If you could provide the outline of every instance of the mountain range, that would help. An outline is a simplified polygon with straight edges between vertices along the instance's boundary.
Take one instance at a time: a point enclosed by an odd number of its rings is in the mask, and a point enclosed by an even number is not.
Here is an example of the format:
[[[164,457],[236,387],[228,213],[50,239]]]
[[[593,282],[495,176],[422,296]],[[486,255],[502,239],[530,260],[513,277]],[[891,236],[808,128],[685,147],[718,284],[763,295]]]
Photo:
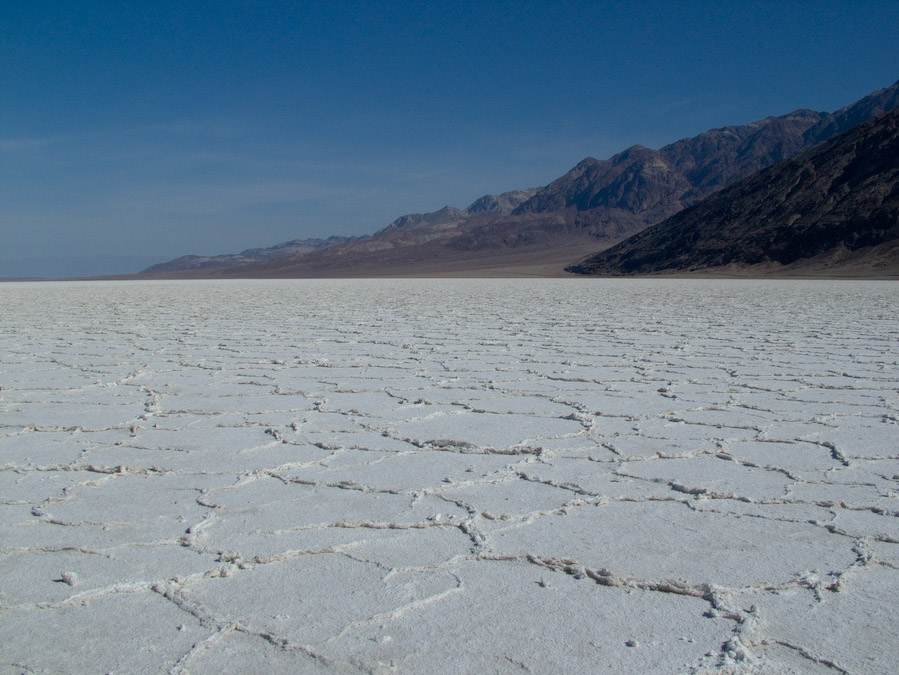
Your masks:
[[[804,152],[761,171],[717,193],[693,207],[687,209],[568,269],[574,273],[610,275],[708,271],[729,272],[745,271],[791,273],[858,273],[860,265],[870,270],[895,270],[899,261],[899,108],[860,124]]]
[[[186,255],[167,262],[155,264],[145,269],[144,273],[158,273],[181,270],[199,270],[226,267],[234,267],[262,261],[271,260],[318,251],[328,247],[363,239],[368,237],[350,237],[332,236],[325,239],[316,238],[296,239],[270,247],[249,249],[237,254],[229,254],[210,256]]]
[[[899,82],[832,113],[799,110],[747,124],[714,129],[654,150],[636,144],[604,161],[589,157],[547,186],[482,197],[463,210],[447,206],[432,213],[404,215],[372,235],[343,241],[336,237],[325,240],[301,240],[266,249],[253,249],[234,256],[186,257],[146,269],[144,275],[173,277],[308,277],[446,274],[554,274],[596,252],[610,248],[645,229],[699,203],[732,184],[813,147],[899,105]],[[290,244],[305,245],[315,250],[290,249]]]

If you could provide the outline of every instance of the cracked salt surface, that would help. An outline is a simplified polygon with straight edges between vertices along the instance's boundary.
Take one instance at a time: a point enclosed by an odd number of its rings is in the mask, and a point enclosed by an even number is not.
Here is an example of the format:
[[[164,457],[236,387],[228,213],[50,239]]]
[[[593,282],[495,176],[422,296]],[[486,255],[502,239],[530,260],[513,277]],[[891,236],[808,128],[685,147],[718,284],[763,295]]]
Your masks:
[[[599,280],[376,280],[2,284],[0,298],[0,672],[368,672],[899,673],[899,669],[899,432],[899,296],[894,283]]]

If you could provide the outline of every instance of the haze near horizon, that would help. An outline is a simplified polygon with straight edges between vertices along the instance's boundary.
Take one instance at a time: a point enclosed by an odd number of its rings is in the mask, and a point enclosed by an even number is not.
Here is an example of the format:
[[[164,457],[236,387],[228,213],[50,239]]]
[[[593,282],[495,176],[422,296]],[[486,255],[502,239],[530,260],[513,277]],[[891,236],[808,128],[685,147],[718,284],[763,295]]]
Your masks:
[[[0,8],[0,87],[5,103],[0,114],[0,277],[55,277],[125,273],[185,254],[223,254],[299,238],[372,233],[404,213],[433,211],[447,204],[464,207],[483,194],[545,185],[587,156],[605,158],[636,143],[655,148],[711,128],[743,123],[800,108],[833,111],[897,80],[899,49],[892,33],[899,22],[899,4],[892,2],[741,3],[725,7],[703,1],[677,8],[661,2],[601,3],[456,3],[450,8],[410,3],[223,3],[187,7],[174,3],[96,3],[65,7],[12,1]]]

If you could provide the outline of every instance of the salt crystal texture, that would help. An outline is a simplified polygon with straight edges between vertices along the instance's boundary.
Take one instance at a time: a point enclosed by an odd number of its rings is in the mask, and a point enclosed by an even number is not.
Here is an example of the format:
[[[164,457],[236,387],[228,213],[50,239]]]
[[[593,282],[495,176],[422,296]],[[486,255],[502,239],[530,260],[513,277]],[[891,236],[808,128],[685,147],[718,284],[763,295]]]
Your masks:
[[[899,612],[899,295],[891,282],[572,280],[435,280],[7,283],[0,290],[0,669],[18,672],[254,672],[402,672],[890,673],[899,671]]]

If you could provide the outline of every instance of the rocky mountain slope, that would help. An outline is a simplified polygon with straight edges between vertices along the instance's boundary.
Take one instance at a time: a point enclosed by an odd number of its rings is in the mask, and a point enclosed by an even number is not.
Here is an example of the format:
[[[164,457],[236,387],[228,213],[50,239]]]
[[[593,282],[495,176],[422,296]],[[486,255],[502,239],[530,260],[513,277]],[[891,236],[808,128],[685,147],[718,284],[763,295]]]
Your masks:
[[[312,238],[308,239],[296,239],[266,248],[260,248],[248,249],[238,254],[230,254],[210,256],[190,255],[183,256],[167,262],[154,265],[145,269],[141,273],[152,274],[183,270],[206,270],[216,268],[239,266],[318,251],[329,247],[363,239],[368,237],[350,237],[332,236],[325,239]]]
[[[458,223],[471,217],[485,214],[494,215],[508,215],[517,207],[531,198],[538,192],[540,188],[531,188],[526,190],[511,191],[498,195],[486,195],[478,199],[465,209],[461,210],[450,206],[446,206],[435,212],[423,214],[410,214],[402,216],[385,228],[375,233],[375,237],[399,230],[406,230],[443,225],[450,223]]]
[[[400,217],[374,235],[358,237],[343,237],[333,236],[326,239],[309,239],[295,240],[267,248],[248,249],[238,254],[211,256],[188,255],[146,268],[142,273],[156,276],[171,272],[202,272],[215,269],[240,267],[320,251],[343,244],[356,243],[360,250],[375,250],[384,248],[383,243],[375,243],[368,247],[360,243],[372,240],[391,240],[391,233],[423,229],[436,232],[439,226],[455,227],[470,217],[479,216],[507,216],[517,207],[538,192],[538,188],[508,192],[498,195],[484,195],[465,209],[446,206],[436,212],[408,214]],[[405,237],[393,235],[393,239],[405,243]]]
[[[720,189],[848,129],[867,119],[899,106],[899,81],[891,87],[877,91],[832,114],[807,110],[798,110],[783,116],[766,118],[746,125],[731,126],[710,130],[691,138],[683,139],[655,151],[636,145],[604,161],[587,158],[572,170],[549,185],[513,213],[547,213],[573,208],[579,211],[605,210],[610,214],[621,212],[632,214],[640,221],[651,224],[701,200]]]
[[[568,269],[581,274],[638,274],[694,271],[727,268],[733,271],[752,266],[761,271],[857,271],[862,257],[868,268],[878,269],[885,274],[899,274],[899,108],[867,121],[793,158],[783,161],[721,191],[698,204]]]
[[[582,259],[587,252],[604,249],[695,204],[724,187],[810,147],[868,117],[899,106],[899,83],[874,93],[834,113],[801,110],[747,124],[714,129],[655,150],[636,145],[606,160],[588,158],[544,188],[481,198],[464,210],[448,206],[433,213],[405,215],[370,237],[288,257],[208,270],[210,276],[350,276],[464,272],[479,269],[501,269],[538,264],[562,267]],[[188,276],[206,271],[193,269]]]

